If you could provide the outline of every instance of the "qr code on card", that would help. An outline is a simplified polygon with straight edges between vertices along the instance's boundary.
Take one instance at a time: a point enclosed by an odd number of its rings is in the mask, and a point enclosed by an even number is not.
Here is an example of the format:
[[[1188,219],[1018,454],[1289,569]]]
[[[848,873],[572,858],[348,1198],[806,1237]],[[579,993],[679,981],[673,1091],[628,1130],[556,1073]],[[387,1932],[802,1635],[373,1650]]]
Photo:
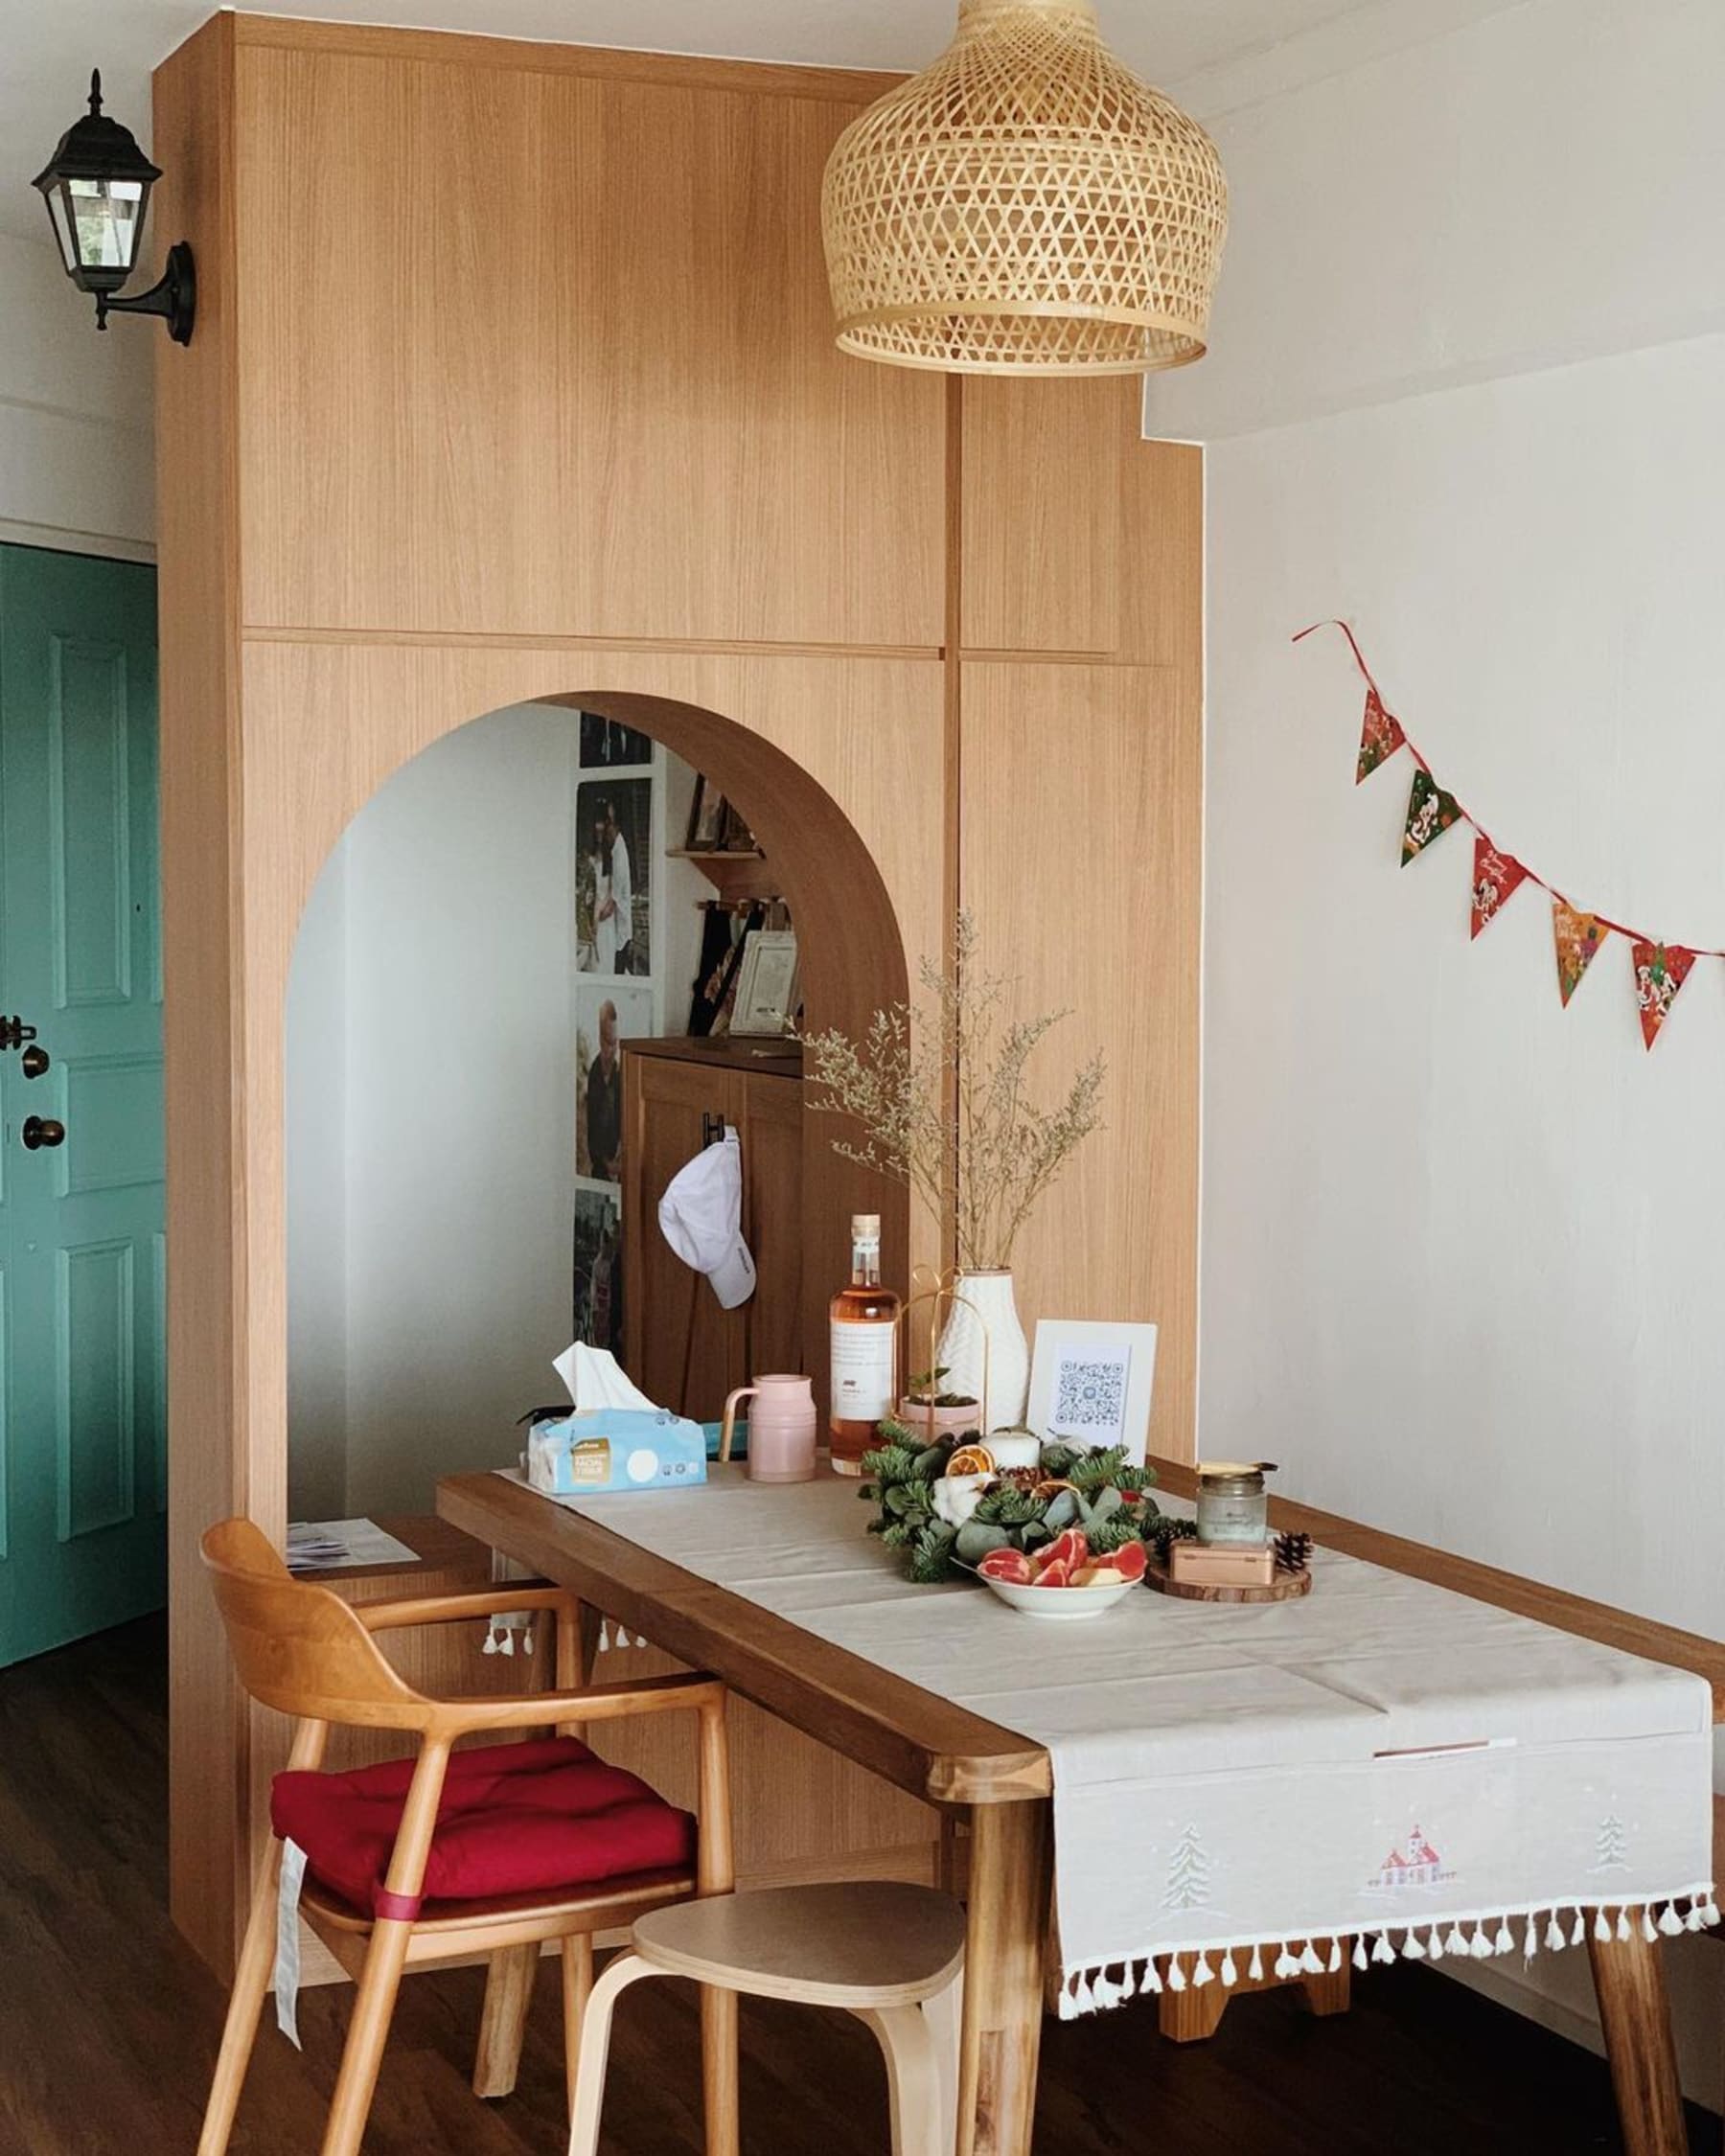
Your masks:
[[[1055,1392],[1049,1427],[1063,1436],[1113,1441],[1124,1425],[1129,1356],[1123,1355],[1063,1358],[1057,1365]]]

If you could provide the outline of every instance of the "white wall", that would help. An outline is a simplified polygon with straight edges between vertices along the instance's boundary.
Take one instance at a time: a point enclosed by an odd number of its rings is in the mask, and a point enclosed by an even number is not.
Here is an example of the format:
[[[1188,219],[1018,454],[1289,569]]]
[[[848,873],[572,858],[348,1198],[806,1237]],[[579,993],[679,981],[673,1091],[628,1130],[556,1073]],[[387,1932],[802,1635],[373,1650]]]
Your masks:
[[[0,540],[150,559],[153,543],[152,367],[163,333],[157,323],[116,321],[104,334],[96,330],[93,301],[76,291],[63,272],[44,217],[40,243],[0,233]]]
[[[1725,964],[1699,963],[1654,1054],[1643,1052],[1622,942],[1601,954],[1566,1013],[1556,993],[1548,902],[1527,885],[1476,945],[1466,934],[1470,835],[1458,830],[1404,872],[1396,864],[1412,765],[1405,756],[1353,789],[1362,686],[1335,632],[1290,647],[1290,632],[1335,612],[1352,620],[1388,697],[1439,773],[1505,845],[1593,908],[1678,941],[1725,947],[1725,258],[1717,221],[1725,176],[1715,101],[1725,71],[1725,14],[1713,0],[1538,0],[1231,111],[1228,83],[1209,85],[1236,218],[1210,360],[1151,388],[1149,430],[1210,443],[1202,1449],[1280,1458],[1284,1491],[1711,1636],[1725,1632]],[[1689,2079],[1717,2102],[1721,1953],[1686,1960]],[[1533,1965],[1568,2001],[1585,2009],[1584,1976]]]

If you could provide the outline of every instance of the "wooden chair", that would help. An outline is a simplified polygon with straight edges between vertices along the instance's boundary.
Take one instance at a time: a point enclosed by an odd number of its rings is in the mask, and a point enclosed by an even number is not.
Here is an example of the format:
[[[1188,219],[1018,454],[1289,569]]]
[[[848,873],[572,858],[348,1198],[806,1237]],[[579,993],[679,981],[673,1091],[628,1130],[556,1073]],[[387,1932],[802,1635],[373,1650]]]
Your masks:
[[[569,2156],[597,2156],[610,2021],[616,1998],[630,1984],[656,1974],[693,1978],[710,1997],[714,1989],[845,2008],[868,2025],[881,2046],[888,2071],[892,2156],[949,2156],[954,2145],[958,2032],[965,1935],[965,1914],[951,1897],[927,1888],[890,1881],[761,1890],[654,1911],[634,1921],[631,1950],[611,1959],[593,1988],[581,2035]]]
[[[398,1829],[376,1917],[306,1877],[301,1914],[358,1985],[321,2156],[356,2156],[401,1979],[405,1967],[490,1957],[493,1990],[515,1987],[521,2011],[540,1944],[561,1942],[566,2079],[573,2111],[582,2026],[592,1983],[592,1936],[693,1895],[727,1895],[734,1885],[723,1686],[700,1675],[580,1688],[580,1604],[567,1590],[505,1582],[493,1591],[353,1606],[326,1589],[294,1580],[256,1525],[235,1518],[209,1530],[201,1547],[241,1681],[251,1697],[297,1720],[288,1771],[319,1769],[332,1724],[399,1730],[421,1739]],[[575,1736],[593,1722],[673,1710],[699,1714],[699,1837],[694,1868],[611,1879],[594,1887],[465,1902],[420,1901],[452,1746],[464,1735],[547,1724]],[[499,1608],[555,1613],[555,1689],[532,1694],[443,1701],[412,1690],[378,1648],[372,1634],[403,1626],[480,1619]],[[224,2156],[274,1962],[282,1843],[273,1840],[256,1884],[197,2155]],[[736,1999],[728,1990],[703,1990],[702,2012],[707,2156],[736,2156]]]

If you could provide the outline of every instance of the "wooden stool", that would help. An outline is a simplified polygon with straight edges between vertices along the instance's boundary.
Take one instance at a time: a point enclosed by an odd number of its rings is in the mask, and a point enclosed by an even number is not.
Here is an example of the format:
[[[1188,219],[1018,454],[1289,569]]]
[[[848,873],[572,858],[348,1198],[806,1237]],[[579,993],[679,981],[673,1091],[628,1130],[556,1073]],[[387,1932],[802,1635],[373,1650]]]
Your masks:
[[[658,1974],[689,1977],[711,1989],[847,2008],[870,2028],[882,2047],[889,2076],[892,2156],[947,2156],[954,2145],[958,2019],[965,1934],[964,1913],[953,1899],[931,1889],[889,1881],[785,1888],[717,1896],[652,1912],[633,1923],[631,1949],[611,1959],[593,1987],[582,2024],[569,2156],[596,2156],[612,2010],[617,1997],[631,1984]],[[735,2105],[735,2084],[704,2090],[707,2104]]]

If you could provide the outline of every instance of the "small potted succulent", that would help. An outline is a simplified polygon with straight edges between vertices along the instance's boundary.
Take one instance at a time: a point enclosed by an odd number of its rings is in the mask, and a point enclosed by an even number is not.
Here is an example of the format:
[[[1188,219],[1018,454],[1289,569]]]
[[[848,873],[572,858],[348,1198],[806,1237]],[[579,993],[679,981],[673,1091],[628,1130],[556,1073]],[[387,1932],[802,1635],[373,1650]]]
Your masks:
[[[910,1377],[907,1391],[899,1403],[897,1421],[916,1433],[926,1446],[943,1438],[978,1432],[980,1421],[980,1405],[973,1394],[945,1389],[942,1383],[950,1373],[944,1365]]]

